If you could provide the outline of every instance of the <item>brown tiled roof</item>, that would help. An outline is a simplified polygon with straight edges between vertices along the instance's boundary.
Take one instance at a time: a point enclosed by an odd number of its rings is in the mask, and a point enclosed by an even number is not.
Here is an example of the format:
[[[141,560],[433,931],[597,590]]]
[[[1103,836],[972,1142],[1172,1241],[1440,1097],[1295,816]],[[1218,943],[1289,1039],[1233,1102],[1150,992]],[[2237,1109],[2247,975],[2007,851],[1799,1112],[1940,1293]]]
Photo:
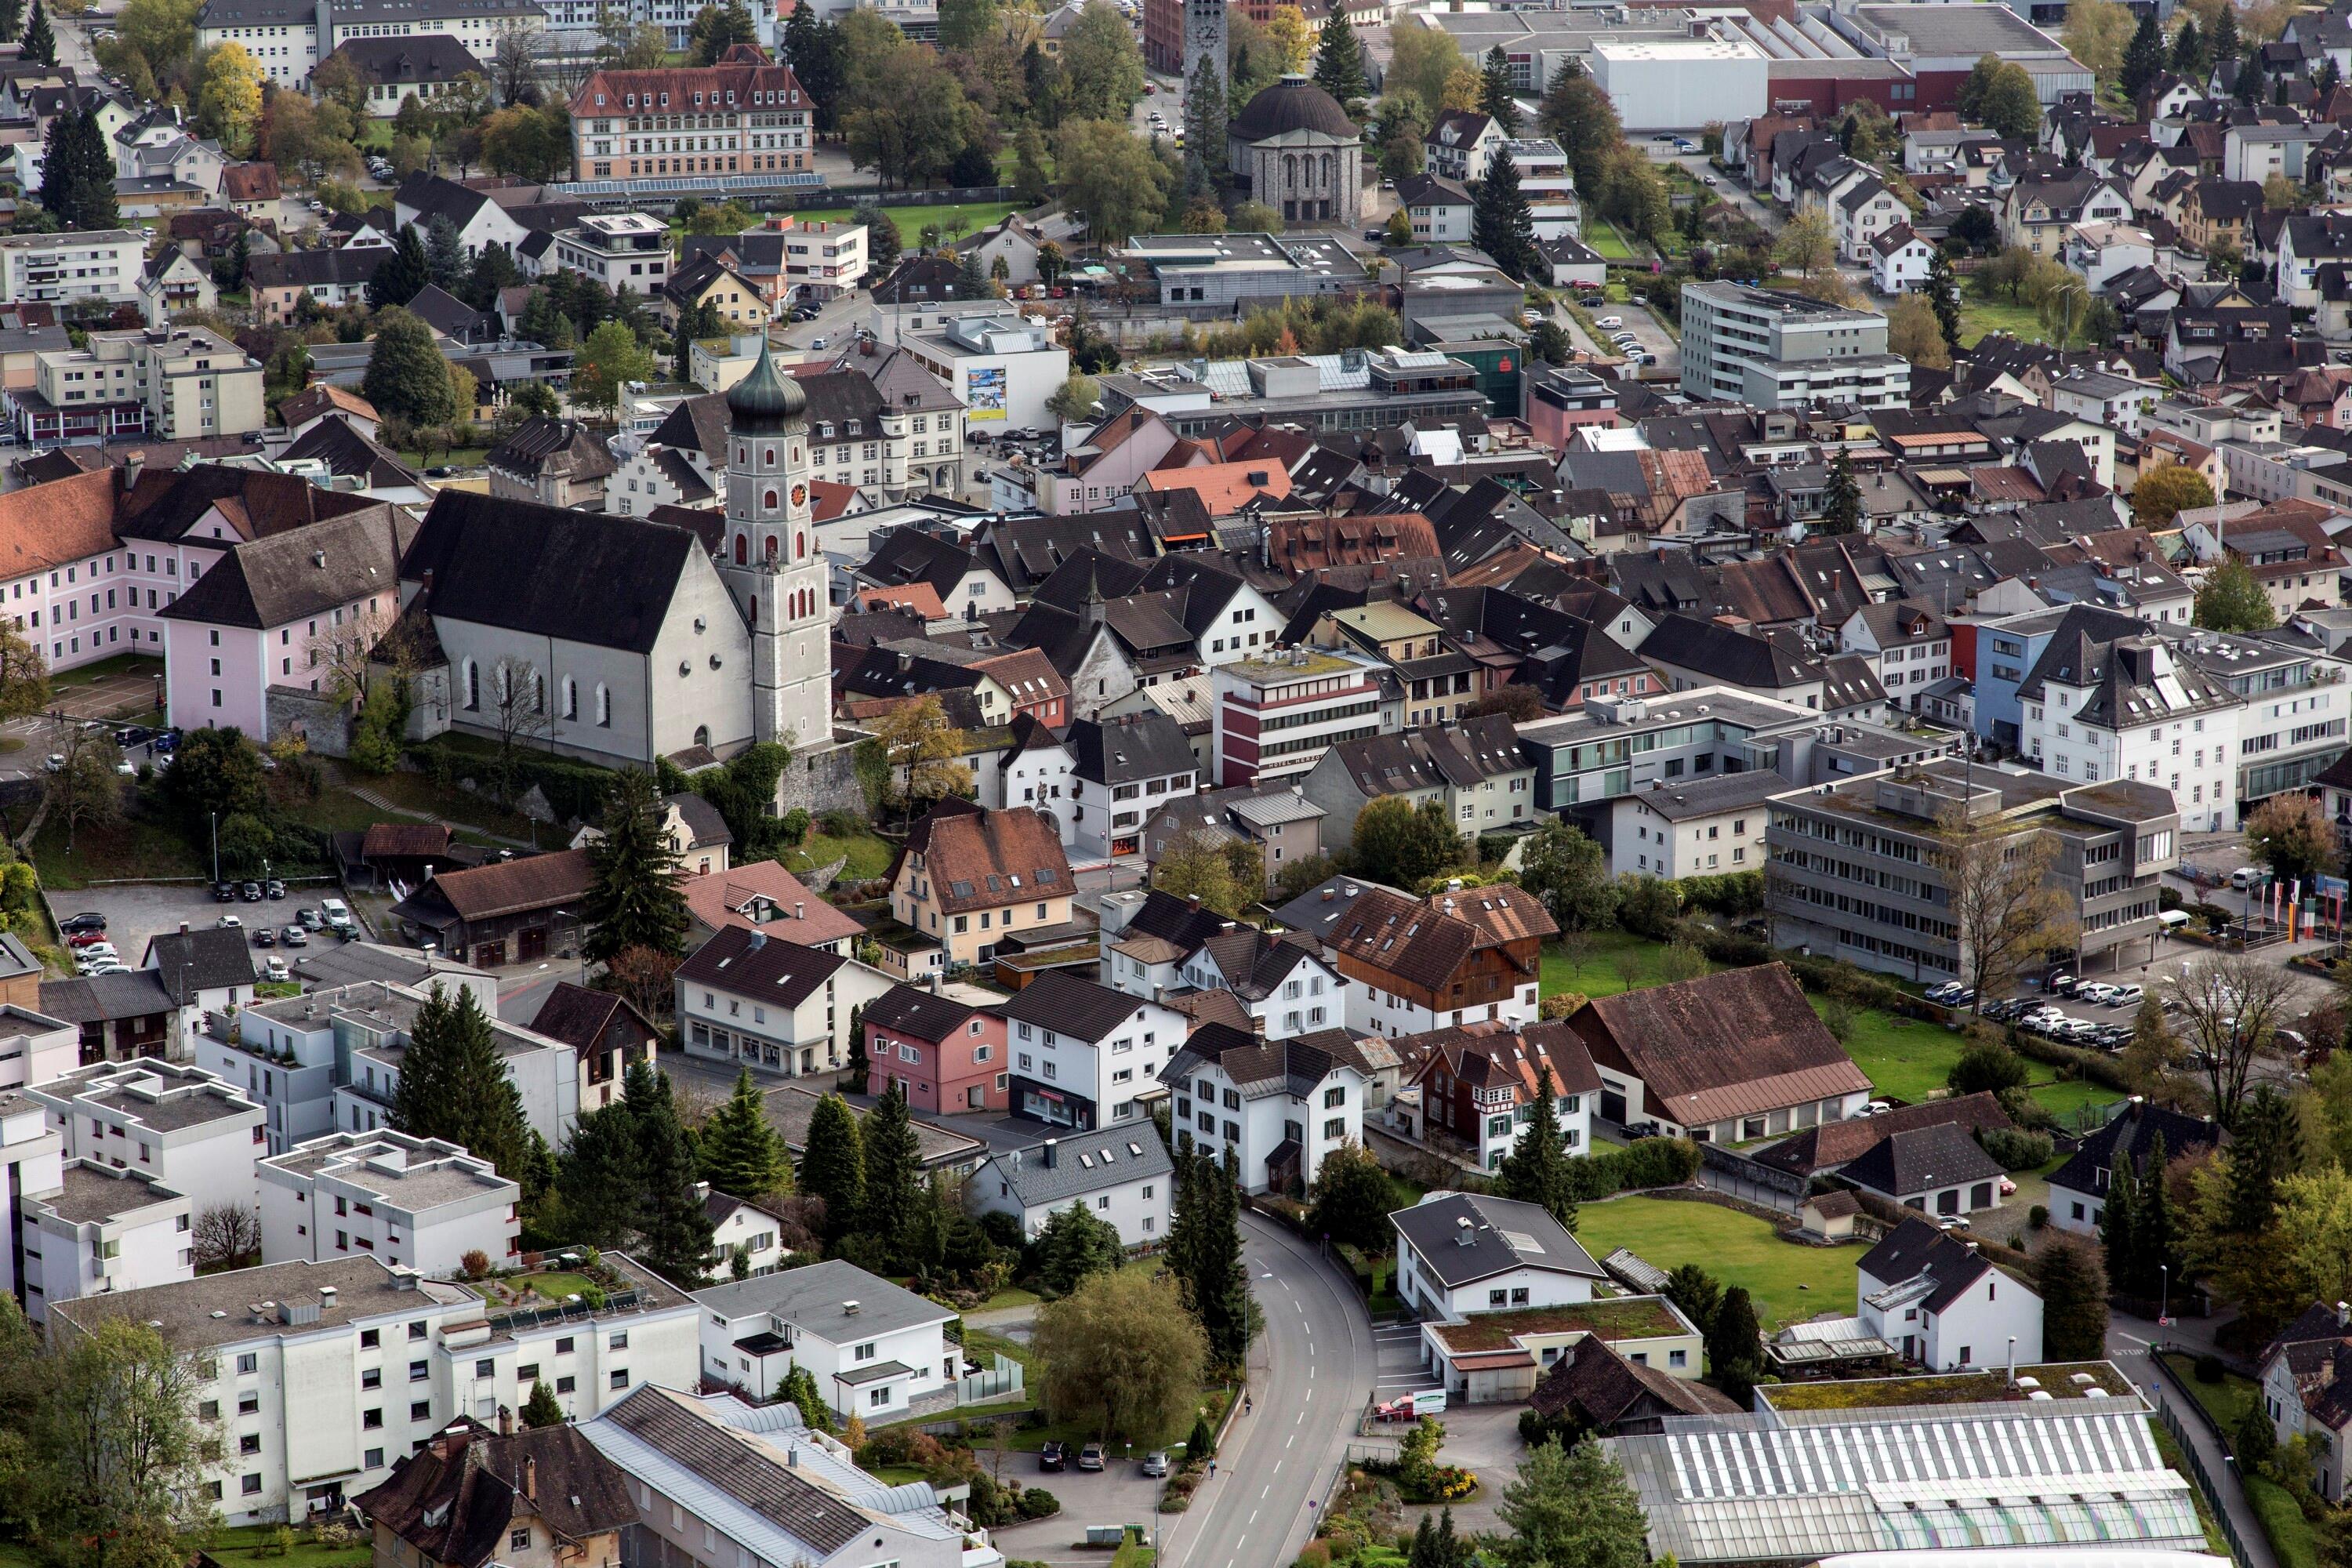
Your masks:
[[[429,858],[447,854],[451,834],[446,825],[416,823],[376,824],[370,826],[362,837],[362,858]]]
[[[106,552],[116,546],[117,475],[110,468],[100,469],[0,495],[0,579],[11,579]]]
[[[222,170],[221,195],[226,200],[250,202],[278,200],[282,194],[279,172],[274,164],[262,162],[231,163]]]
[[[1022,807],[991,811],[953,797],[941,800],[912,830],[887,874],[894,885],[910,858],[920,854],[932,900],[942,913],[958,913],[1069,895],[1075,889],[1068,863],[1055,827],[1036,810]]]
[[[415,1549],[427,1563],[452,1568],[478,1568],[506,1549],[508,1530],[519,1521],[538,1518],[562,1545],[573,1545],[638,1521],[624,1474],[570,1424],[520,1431],[501,1437],[469,1421],[399,1460],[387,1480],[353,1500],[368,1517]]]
[[[856,936],[865,928],[808,889],[804,883],[772,858],[685,879],[682,888],[690,914],[707,927],[756,929],[806,945],[816,946]],[[774,906],[774,913],[763,921],[754,921],[747,911],[763,899]]]
[[[1683,1126],[1696,1125],[1870,1089],[1869,1080],[1815,1015],[1786,964],[1777,963],[1719,972],[1701,978],[1594,999],[1570,1020],[1599,1062],[1621,1058],[1643,1083],[1652,1111]]]
[[[593,879],[587,849],[571,849],[435,874],[429,884],[460,918],[471,921],[547,907],[584,897]]]
[[[1887,1111],[1875,1116],[1829,1123],[1803,1131],[1757,1155],[1759,1162],[1803,1175],[1846,1164],[1893,1133],[1954,1122],[1972,1131],[1983,1128],[2006,1128],[2014,1124],[1990,1092],[1929,1100]]]
[[[1560,1019],[1514,1029],[1496,1021],[1485,1021],[1397,1037],[1392,1044],[1409,1067],[1409,1081],[1418,1081],[1441,1062],[1454,1078],[1474,1087],[1507,1083],[1513,1088],[1515,1103],[1534,1103],[1540,1096],[1544,1069],[1549,1065],[1557,1094],[1592,1094],[1601,1090],[1600,1076],[1581,1038]]]
[[[1557,927],[1540,902],[1516,887],[1499,886],[1431,894],[1426,900],[1416,900],[1383,889],[1368,887],[1325,939],[1342,955],[1433,990],[1446,983],[1476,949],[1557,933]]]
[[[1726,1396],[1695,1380],[1678,1378],[1664,1370],[1626,1361],[1598,1334],[1589,1334],[1578,1342],[1543,1374],[1528,1400],[1535,1411],[1549,1418],[1570,1414],[1604,1433],[1646,1395],[1665,1405],[1667,1413],[1697,1415],[1738,1413],[1741,1408]]]
[[[576,1051],[588,1052],[600,1050],[614,1022],[623,1013],[634,1017],[645,1037],[657,1037],[658,1031],[630,1002],[614,993],[595,990],[568,982],[558,982],[529,1026],[533,1031],[573,1047]]]

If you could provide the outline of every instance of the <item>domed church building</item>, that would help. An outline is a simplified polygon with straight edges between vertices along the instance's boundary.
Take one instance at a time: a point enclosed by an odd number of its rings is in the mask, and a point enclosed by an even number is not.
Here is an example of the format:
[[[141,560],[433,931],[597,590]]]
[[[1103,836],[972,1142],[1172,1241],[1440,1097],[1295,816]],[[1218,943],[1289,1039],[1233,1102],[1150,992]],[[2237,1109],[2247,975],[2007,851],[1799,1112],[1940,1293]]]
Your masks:
[[[1261,91],[1228,123],[1229,164],[1254,199],[1280,213],[1286,225],[1333,225],[1353,228],[1360,222],[1362,204],[1361,163],[1362,143],[1359,127],[1333,97],[1305,76],[1293,75]]]

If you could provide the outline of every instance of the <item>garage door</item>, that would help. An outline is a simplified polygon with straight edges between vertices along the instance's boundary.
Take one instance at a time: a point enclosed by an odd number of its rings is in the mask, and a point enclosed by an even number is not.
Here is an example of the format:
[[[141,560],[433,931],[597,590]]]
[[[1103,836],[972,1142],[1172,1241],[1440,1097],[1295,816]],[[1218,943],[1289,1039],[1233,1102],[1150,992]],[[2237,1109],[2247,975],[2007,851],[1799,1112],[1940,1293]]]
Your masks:
[[[472,963],[478,967],[493,968],[503,965],[506,962],[504,942],[500,940],[476,943],[473,952]]]
[[[523,930],[518,933],[518,962],[528,963],[544,958],[547,949],[547,932],[544,929],[532,928]]]

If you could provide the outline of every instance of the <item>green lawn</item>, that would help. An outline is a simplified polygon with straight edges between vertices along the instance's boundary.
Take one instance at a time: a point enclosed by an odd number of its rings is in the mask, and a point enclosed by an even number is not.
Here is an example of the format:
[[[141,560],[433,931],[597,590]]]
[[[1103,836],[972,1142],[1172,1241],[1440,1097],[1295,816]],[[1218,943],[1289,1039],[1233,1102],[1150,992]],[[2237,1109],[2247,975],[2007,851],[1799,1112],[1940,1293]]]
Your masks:
[[[2047,342],[2049,334],[2033,305],[1981,298],[1971,289],[1963,290],[1961,340],[1963,346],[1971,346],[1988,332],[2003,331],[2027,342]]]
[[[265,1563],[273,1568],[351,1568],[369,1563],[373,1552],[367,1537],[360,1536],[354,1545],[339,1549],[330,1549],[298,1539],[287,1555],[277,1556],[268,1549],[275,1526],[247,1526],[222,1529],[209,1548],[210,1555],[226,1568],[258,1568]]]
[[[1591,216],[1584,227],[1583,241],[1606,260],[1629,262],[1640,259],[1639,254],[1630,247],[1612,223]]]
[[[427,774],[398,772],[380,776],[352,774],[351,783],[398,805],[462,827],[531,843],[533,824],[526,817],[499,806],[491,795],[437,786]],[[330,785],[317,804],[320,810],[366,816],[367,822],[335,825],[364,826],[384,820],[386,814],[351,795],[348,790]],[[561,829],[548,827],[551,843]],[[311,820],[309,811],[298,811],[297,815]]]
[[[1618,930],[1591,932],[1584,951],[1572,958],[1558,942],[1545,945],[1541,960],[1540,992],[1544,996],[1572,990],[1589,997],[1609,995],[1659,984],[1663,944]],[[1629,967],[1620,972],[1621,960]]]
[[[923,228],[936,224],[943,241],[956,238],[997,223],[1018,209],[1016,204],[1009,203],[884,206],[883,211],[896,225],[903,247],[910,249],[920,244]],[[792,215],[800,222],[845,221],[851,216],[849,207],[799,211]]]
[[[60,816],[52,813],[32,842],[30,857],[44,886],[54,892],[79,889],[99,881],[199,877],[209,873],[209,854],[192,845],[173,830],[128,817],[108,825],[83,825],[73,836],[73,848],[68,849],[68,832]]]
[[[1685,1262],[1700,1264],[1720,1279],[1746,1287],[1754,1298],[1759,1318],[1768,1329],[1829,1311],[1852,1312],[1860,1249],[1815,1247],[1782,1241],[1767,1221],[1713,1204],[1641,1197],[1622,1197],[1582,1206],[1576,1233],[1580,1242],[1597,1259],[1620,1247],[1629,1247],[1645,1261],[1668,1271]]]
[[[812,828],[802,847],[788,853],[783,861],[787,868],[798,874],[819,869],[845,855],[848,858],[835,883],[861,881],[883,877],[895,853],[895,846],[870,832],[853,837],[838,837]]]

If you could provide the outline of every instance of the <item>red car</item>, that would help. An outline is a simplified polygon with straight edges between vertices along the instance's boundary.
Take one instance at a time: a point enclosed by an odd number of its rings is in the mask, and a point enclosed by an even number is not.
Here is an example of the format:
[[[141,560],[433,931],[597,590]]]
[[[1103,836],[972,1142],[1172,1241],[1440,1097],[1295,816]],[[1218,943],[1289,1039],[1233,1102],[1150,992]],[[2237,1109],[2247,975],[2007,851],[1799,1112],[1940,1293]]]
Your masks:
[[[96,944],[107,941],[107,934],[102,931],[89,931],[73,933],[67,938],[69,945],[79,948]]]

